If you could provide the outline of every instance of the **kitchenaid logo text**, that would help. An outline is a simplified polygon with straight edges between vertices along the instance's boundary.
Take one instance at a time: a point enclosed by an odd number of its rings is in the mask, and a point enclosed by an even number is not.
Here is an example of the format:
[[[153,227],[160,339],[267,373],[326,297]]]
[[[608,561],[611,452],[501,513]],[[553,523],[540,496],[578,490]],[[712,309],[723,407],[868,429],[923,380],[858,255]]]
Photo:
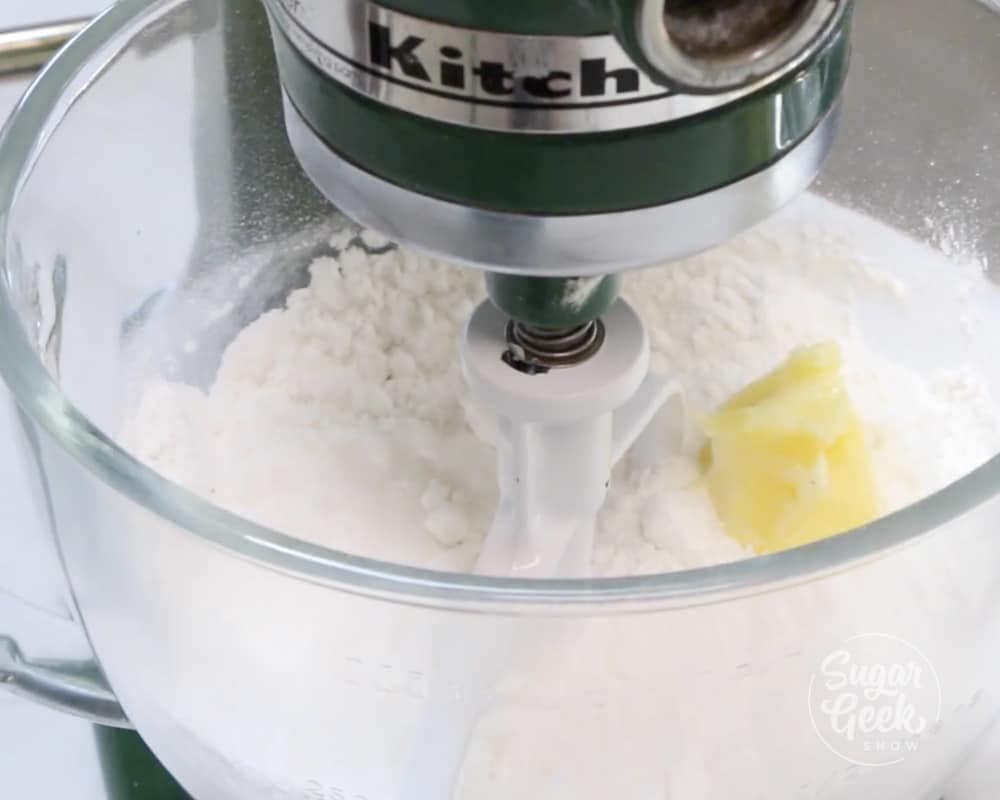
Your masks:
[[[266,4],[280,34],[276,39],[280,55],[288,43],[323,80],[329,79],[380,104],[423,117],[475,129],[531,133],[593,133],[633,129],[688,118],[733,102],[751,89],[712,95],[686,95],[660,86],[640,69],[612,33],[578,36],[514,34],[464,28],[400,12],[365,0],[267,0]],[[292,62],[282,64],[283,81],[297,69]]]
[[[564,99],[598,101],[624,97],[635,97],[643,87],[641,72],[633,66],[611,65],[607,57],[577,57],[557,66],[532,64],[521,66],[506,61],[468,53],[453,44],[433,42],[417,34],[395,35],[390,26],[368,21],[369,62],[371,66],[413,83],[425,84],[428,89],[469,94],[502,100],[543,102]]]
[[[817,733],[829,749],[852,763],[865,766],[881,766],[897,763],[918,749],[922,737],[928,734],[941,717],[941,690],[936,672],[923,654],[905,640],[882,634],[866,634],[854,637],[826,655],[820,662],[810,682],[808,696],[810,717]]]

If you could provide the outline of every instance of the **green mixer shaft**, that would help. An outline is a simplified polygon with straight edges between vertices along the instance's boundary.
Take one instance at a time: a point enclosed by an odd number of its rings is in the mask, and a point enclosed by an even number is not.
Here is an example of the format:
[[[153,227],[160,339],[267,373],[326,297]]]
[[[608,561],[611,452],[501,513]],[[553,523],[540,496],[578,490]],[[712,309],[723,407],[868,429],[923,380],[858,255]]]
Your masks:
[[[604,314],[618,296],[622,282],[622,275],[597,276],[585,278],[557,278],[510,275],[488,272],[486,276],[487,291],[492,301],[508,316],[517,321],[541,328],[553,329],[570,328],[588,323]]]

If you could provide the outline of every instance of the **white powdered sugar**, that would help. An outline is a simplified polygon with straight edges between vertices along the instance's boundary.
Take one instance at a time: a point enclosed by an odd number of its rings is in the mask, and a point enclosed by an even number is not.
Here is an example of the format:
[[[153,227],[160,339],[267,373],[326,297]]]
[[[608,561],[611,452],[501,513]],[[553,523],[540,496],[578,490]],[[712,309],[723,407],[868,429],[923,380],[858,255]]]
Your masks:
[[[407,251],[350,246],[345,238],[338,256],[315,261],[310,285],[289,295],[286,308],[266,313],[240,333],[226,352],[210,391],[159,380],[144,386],[123,438],[135,454],[168,477],[232,511],[296,537],[339,550],[422,567],[464,571],[472,567],[497,503],[494,453],[488,439],[489,419],[468,403],[456,354],[460,327],[483,293],[480,274]],[[976,335],[974,315],[963,304],[969,285],[994,291],[982,275],[957,277],[957,267],[890,230],[810,197],[793,211],[707,254],[626,276],[625,294],[643,317],[651,336],[654,368],[678,378],[692,414],[704,413],[783,360],[793,348],[830,340],[841,343],[850,393],[870,436],[876,484],[887,512],[947,486],[1000,449],[1000,414],[974,352],[962,344]],[[724,534],[699,478],[695,447],[687,446],[651,472],[616,471],[598,527],[593,571],[600,576],[670,571],[729,561],[750,555]],[[920,309],[928,286],[933,286],[937,330]],[[919,258],[912,289],[906,262]]]
[[[840,587],[784,598],[782,591],[655,614],[462,614],[354,595],[232,558],[145,516],[130,522],[145,535],[121,537],[118,574],[134,582],[142,613],[105,614],[103,634],[130,652],[128,673],[114,677],[134,719],[160,753],[165,743],[176,747],[170,764],[199,765],[192,753],[209,754],[212,770],[189,768],[192,793],[206,797],[323,797],[589,800],[730,797],[855,796],[856,774],[818,742],[803,743],[805,692],[787,636],[820,625],[839,631],[861,603],[889,609],[878,619],[926,619],[941,595],[831,597]],[[468,402],[457,358],[462,323],[483,294],[481,274],[411,253],[388,249],[369,234],[364,248],[347,237],[333,243],[340,255],[313,263],[311,283],[238,333],[207,391],[165,379],[142,384],[122,441],[153,468],[223,507],[301,539],[351,553],[432,568],[470,570],[495,510],[497,491],[490,416]],[[786,358],[792,348],[835,339],[843,348],[847,385],[870,438],[875,479],[887,512],[921,498],[973,469],[1000,449],[1000,411],[993,402],[996,289],[987,279],[872,221],[807,196],[789,213],[708,254],[626,276],[625,291],[651,333],[655,368],[677,378],[693,420]],[[690,437],[653,471],[616,470],[599,524],[593,563],[596,576],[667,572],[728,561],[749,555],[724,534],[699,477],[696,437]],[[773,722],[775,741],[760,747],[753,737]],[[879,771],[880,779],[897,786],[901,772]],[[991,597],[975,605],[988,616]]]

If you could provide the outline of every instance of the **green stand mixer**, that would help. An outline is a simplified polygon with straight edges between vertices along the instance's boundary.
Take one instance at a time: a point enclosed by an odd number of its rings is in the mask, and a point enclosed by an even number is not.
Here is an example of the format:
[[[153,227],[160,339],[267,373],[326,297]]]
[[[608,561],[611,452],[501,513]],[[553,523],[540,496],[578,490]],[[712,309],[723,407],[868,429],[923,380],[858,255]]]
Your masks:
[[[395,240],[489,271],[489,295],[503,312],[525,324],[553,328],[589,323],[611,305],[618,283],[610,277],[572,310],[557,301],[566,293],[561,279],[594,278],[687,255],[717,244],[769,215],[812,181],[832,141],[837,103],[847,68],[849,3],[826,0],[755,2],[593,2],[496,4],[485,2],[371,4],[296,1],[268,3],[286,104],[286,120],[293,149],[314,183],[340,208]]]
[[[0,138],[0,368],[23,411],[58,574],[68,599],[57,624],[74,631],[70,646],[49,649],[0,619],[0,683],[101,724],[100,749],[114,800],[192,796],[200,800],[444,800],[462,744],[438,737],[441,722],[488,691],[438,654],[490,660],[516,636],[537,645],[580,632],[614,644],[599,654],[609,680],[576,697],[574,687],[507,686],[513,699],[533,698],[546,724],[579,707],[620,722],[663,720],[661,757],[638,766],[662,776],[665,796],[722,800],[712,772],[734,766],[747,790],[739,796],[932,798],[1000,708],[986,686],[999,661],[973,649],[998,642],[994,478],[984,471],[941,504],[805,549],[689,573],[592,580],[585,572],[594,519],[615,461],[659,457],[648,435],[670,419],[679,394],[669,377],[652,371],[644,320],[618,295],[630,272],[712,248],[763,220],[811,185],[835,142],[851,38],[860,34],[878,80],[855,81],[857,115],[822,193],[919,232],[931,179],[896,154],[895,137],[941,131],[949,117],[908,108],[883,115],[879,104],[914,80],[964,109],[982,109],[995,15],[985,4],[921,2],[911,21],[882,0],[855,9],[845,0],[509,0],[266,1],[122,0],[72,42],[40,78]],[[214,278],[227,290],[210,312],[237,331],[306,283],[305,267],[345,225],[330,203],[350,218],[405,246],[483,271],[488,301],[473,309],[454,352],[476,401],[495,414],[500,506],[475,576],[440,573],[345,555],[256,526],[170,484],[129,457],[108,434],[117,421],[86,390],[118,392],[119,374],[100,358],[123,348],[175,298],[181,306]],[[897,772],[854,767],[812,740],[804,697],[809,674],[832,645],[870,625],[930,644],[946,699],[940,730]],[[995,218],[993,161],[949,127],[947,140],[984,227]],[[881,56],[880,44],[908,25],[953,44],[969,40],[968,80],[937,84],[957,47]],[[210,382],[225,344],[186,353],[182,326],[167,361],[194,386]],[[907,599],[918,585],[933,599],[914,625],[899,604],[851,603],[874,588]],[[244,298],[227,262],[254,261],[264,297]],[[603,766],[627,798],[632,762],[622,749]],[[774,730],[802,731],[803,756],[776,751]],[[731,729],[752,732],[722,756],[710,748]],[[158,164],[176,148],[192,186]],[[554,745],[551,756],[567,776],[578,766]],[[97,198],[72,205],[59,200],[82,186]],[[924,140],[903,149],[946,163]],[[665,642],[653,660],[638,643]],[[966,167],[974,149],[984,185]],[[60,336],[85,320],[88,336]],[[692,701],[712,694],[723,711]],[[852,12],[869,24],[850,34]],[[814,609],[806,623],[788,610]]]
[[[638,444],[648,462],[662,409],[675,392],[666,376],[648,375],[649,343],[642,323],[618,296],[624,271],[709,249],[767,217],[811,183],[832,143],[839,97],[847,71],[849,6],[847,0],[721,0],[717,2],[606,0],[569,4],[405,3],[286,1],[268,3],[285,100],[285,117],[292,148],[309,177],[340,210],[393,240],[485,271],[489,302],[472,316],[462,347],[463,368],[475,397],[498,416],[500,507],[479,564],[480,572],[533,576],[586,574],[594,523],[614,464]]]

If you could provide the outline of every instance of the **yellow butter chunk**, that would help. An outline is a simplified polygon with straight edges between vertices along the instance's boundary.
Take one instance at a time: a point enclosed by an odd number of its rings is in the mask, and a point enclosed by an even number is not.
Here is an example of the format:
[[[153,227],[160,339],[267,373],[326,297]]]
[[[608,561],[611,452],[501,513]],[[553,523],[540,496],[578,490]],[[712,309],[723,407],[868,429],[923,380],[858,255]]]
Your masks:
[[[873,520],[879,513],[871,472],[867,438],[843,382],[841,349],[833,342],[794,351],[782,366],[743,389],[702,423],[708,441],[701,456],[704,475],[715,509],[730,536],[760,554],[775,552],[824,538]]]

